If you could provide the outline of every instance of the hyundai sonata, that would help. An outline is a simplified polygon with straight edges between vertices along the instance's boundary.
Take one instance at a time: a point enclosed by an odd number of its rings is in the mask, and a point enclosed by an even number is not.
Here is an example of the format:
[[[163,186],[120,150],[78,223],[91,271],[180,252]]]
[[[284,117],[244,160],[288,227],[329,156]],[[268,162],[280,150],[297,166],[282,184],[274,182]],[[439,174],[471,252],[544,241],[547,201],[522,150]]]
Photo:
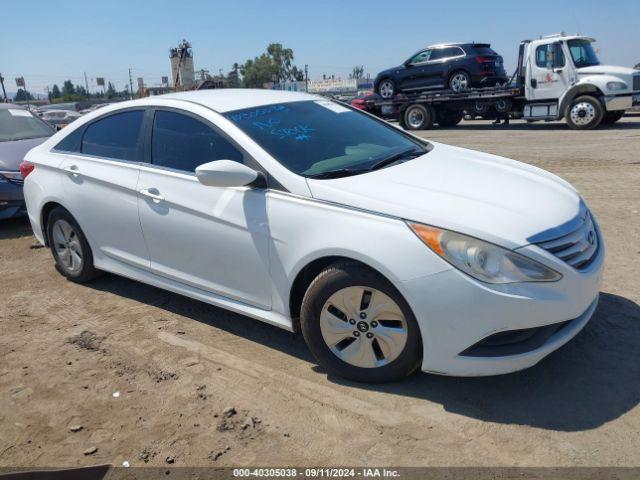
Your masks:
[[[571,339],[585,326],[596,308],[605,250],[597,223],[574,187],[550,173],[512,160],[423,140],[356,109],[309,94],[260,90],[217,90],[179,93],[125,102],[88,114],[29,152],[22,166],[29,217],[36,237],[50,248],[60,273],[74,282],[88,282],[101,271],[111,272],[222,307],[302,334],[318,362],[331,373],[359,381],[382,382],[400,378],[419,368],[427,372],[466,376],[499,374],[529,367]]]

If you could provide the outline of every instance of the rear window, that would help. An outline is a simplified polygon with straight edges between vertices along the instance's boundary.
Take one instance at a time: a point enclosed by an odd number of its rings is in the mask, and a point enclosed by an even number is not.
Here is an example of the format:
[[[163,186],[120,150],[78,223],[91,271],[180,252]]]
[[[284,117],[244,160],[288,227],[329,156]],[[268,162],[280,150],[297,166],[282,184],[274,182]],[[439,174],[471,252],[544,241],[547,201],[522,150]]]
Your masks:
[[[476,54],[489,56],[494,55],[492,56],[498,55],[493,49],[488,46],[475,46],[474,50],[475,50]]]
[[[138,145],[144,113],[141,109],[111,115],[96,121],[87,127],[82,140],[82,153],[103,157],[122,160],[134,161],[138,160]]]

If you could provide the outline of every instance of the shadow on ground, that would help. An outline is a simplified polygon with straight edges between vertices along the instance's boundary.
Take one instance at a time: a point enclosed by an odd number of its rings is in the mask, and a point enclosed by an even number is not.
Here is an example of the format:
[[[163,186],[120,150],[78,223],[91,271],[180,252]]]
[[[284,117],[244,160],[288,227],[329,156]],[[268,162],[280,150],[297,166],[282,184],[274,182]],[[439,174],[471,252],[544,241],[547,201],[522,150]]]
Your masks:
[[[383,385],[366,385],[349,382],[330,376],[329,381],[356,388],[421,399],[442,404],[446,411],[473,418],[497,423],[527,425],[539,428],[562,431],[576,431],[592,429],[619,417],[640,403],[640,306],[634,302],[616,295],[603,293],[594,318],[575,339],[530,369],[508,375],[478,378],[455,378],[418,373],[400,382]],[[212,306],[136,282],[108,275],[90,284],[93,288],[130,298],[218,328],[311,363],[315,363],[301,336],[277,328]],[[321,374],[318,367],[313,368]]]
[[[33,233],[29,222],[26,216],[22,217],[0,220],[0,240],[17,238],[31,236]]]

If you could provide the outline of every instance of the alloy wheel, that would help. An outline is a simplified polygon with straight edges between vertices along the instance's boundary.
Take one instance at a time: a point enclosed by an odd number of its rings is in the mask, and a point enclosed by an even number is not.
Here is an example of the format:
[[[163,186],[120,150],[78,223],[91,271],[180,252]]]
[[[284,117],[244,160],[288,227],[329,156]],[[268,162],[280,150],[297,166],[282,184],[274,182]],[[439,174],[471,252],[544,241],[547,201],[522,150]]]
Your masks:
[[[381,97],[386,98],[384,99],[389,98],[393,96],[395,92],[394,91],[394,85],[392,81],[390,80],[384,80],[380,85],[379,89]]]
[[[73,274],[81,270],[83,265],[83,253],[81,243],[78,235],[73,226],[63,219],[59,219],[54,224],[52,230],[52,242],[61,267],[68,273]]]
[[[462,73],[457,73],[451,78],[450,83],[451,89],[456,92],[460,92],[466,90],[468,87],[468,79],[466,75]]]
[[[325,342],[333,354],[350,365],[362,368],[374,368],[383,366],[395,360],[402,352],[407,342],[408,334],[407,322],[399,306],[387,295],[377,289],[361,286],[352,286],[337,291],[325,302],[320,317],[320,329]]]

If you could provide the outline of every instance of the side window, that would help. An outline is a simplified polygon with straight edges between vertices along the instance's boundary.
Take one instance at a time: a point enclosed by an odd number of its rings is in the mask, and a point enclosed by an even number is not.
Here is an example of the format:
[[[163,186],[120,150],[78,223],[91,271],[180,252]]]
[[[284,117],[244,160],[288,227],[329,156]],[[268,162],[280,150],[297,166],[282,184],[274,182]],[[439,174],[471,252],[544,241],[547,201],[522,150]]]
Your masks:
[[[96,121],[88,126],[82,138],[81,152],[86,154],[122,160],[138,161],[138,145],[144,113],[142,109],[114,114]]]
[[[223,159],[243,162],[243,155],[231,143],[205,123],[192,117],[171,111],[158,110],[155,114],[152,135],[152,145],[151,150],[152,164],[193,173],[196,167],[202,164]]]
[[[536,65],[541,68],[547,68],[547,45],[541,45],[536,48]]]
[[[430,60],[433,50],[425,50],[417,54],[411,59],[411,63],[414,64],[422,63]]]
[[[430,60],[436,60],[440,59],[453,57],[458,56],[463,54],[462,50],[457,47],[446,47],[444,48],[436,49],[431,56]]]
[[[83,127],[80,127],[69,134],[60,141],[54,148],[54,150],[64,152],[76,153],[80,152],[80,146],[82,137]]]

